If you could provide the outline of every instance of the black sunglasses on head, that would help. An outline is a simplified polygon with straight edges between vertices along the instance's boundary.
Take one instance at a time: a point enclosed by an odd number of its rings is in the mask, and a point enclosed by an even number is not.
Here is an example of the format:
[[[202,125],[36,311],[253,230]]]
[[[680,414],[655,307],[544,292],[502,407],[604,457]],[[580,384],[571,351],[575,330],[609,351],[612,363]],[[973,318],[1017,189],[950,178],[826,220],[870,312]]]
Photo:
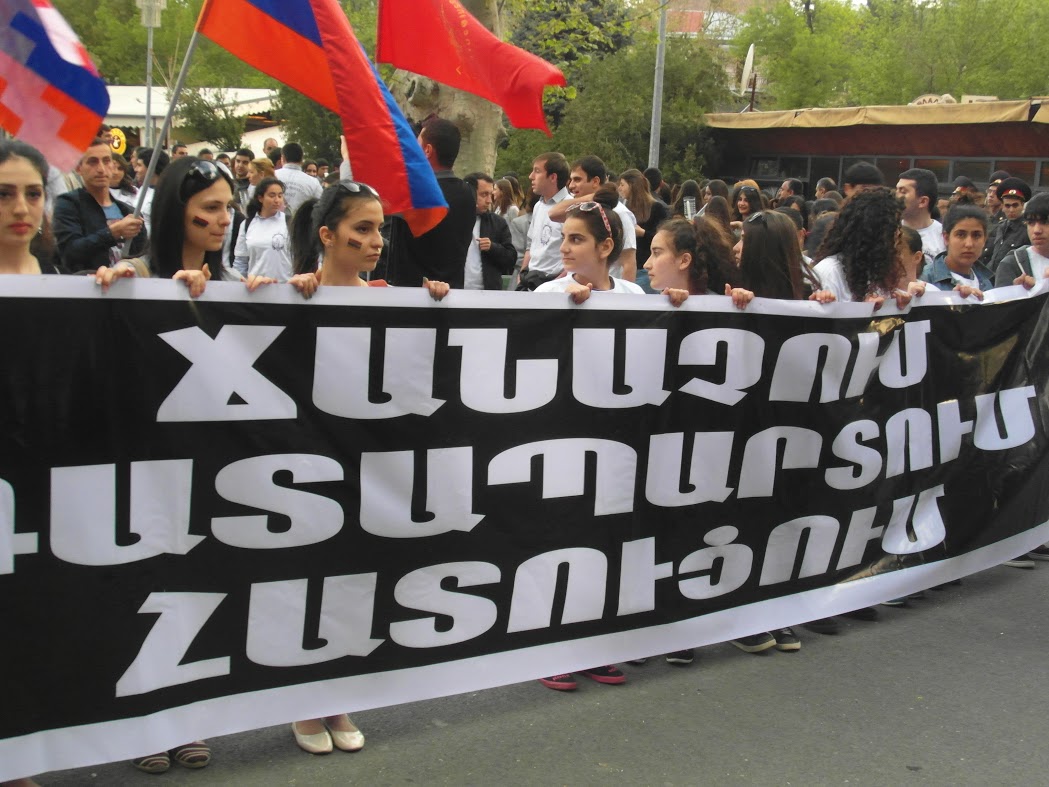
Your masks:
[[[187,170],[180,188],[180,198],[185,201],[194,194],[205,189],[222,178],[222,173],[218,165],[211,161],[205,160],[198,160]],[[190,188],[191,185],[196,185],[200,188]]]

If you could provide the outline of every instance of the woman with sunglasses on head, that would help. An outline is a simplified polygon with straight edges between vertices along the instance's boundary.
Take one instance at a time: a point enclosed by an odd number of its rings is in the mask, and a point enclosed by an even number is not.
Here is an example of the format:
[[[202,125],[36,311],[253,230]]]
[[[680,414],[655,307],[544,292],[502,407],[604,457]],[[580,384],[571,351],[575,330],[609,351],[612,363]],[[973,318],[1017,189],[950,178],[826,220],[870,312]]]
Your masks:
[[[311,198],[302,203],[294,215],[291,232],[295,275],[288,281],[308,299],[316,292],[322,280],[324,287],[339,286],[368,287],[387,286],[382,280],[367,281],[363,276],[375,270],[385,243],[380,231],[384,221],[383,209],[378,193],[366,184],[343,180],[326,189],[320,198]],[[345,713],[293,722],[291,728],[297,745],[310,754],[329,754],[334,748],[351,752],[363,749],[365,737]],[[443,298],[449,290],[447,283],[424,280],[424,286],[435,300]]]
[[[623,246],[622,223],[614,211],[607,209],[598,202],[584,202],[570,206],[562,231],[563,240],[560,249],[565,276],[543,283],[534,292],[565,292],[579,305],[588,299],[592,291],[604,291],[622,294],[644,294],[644,290],[634,283],[612,277],[609,272],[610,265],[618,258]]]
[[[289,238],[288,216],[284,199],[284,187],[282,182],[275,178],[264,178],[258,184],[247,205],[247,215],[238,233],[234,255],[234,268],[243,275],[262,275],[283,282],[288,280],[293,274]]]
[[[732,201],[733,217],[732,228],[738,232],[742,229],[742,222],[755,213],[763,211],[766,207],[762,196],[756,185],[751,185],[748,181],[738,185],[735,190]]]
[[[569,209],[562,230],[562,243],[560,249],[565,276],[540,284],[534,292],[565,292],[574,303],[583,304],[594,291],[622,294],[645,294],[637,284],[612,277],[609,273],[609,268],[623,248],[623,227],[618,215],[597,202],[574,203]],[[619,684],[626,682],[626,676],[613,664],[582,670],[582,674],[600,683]],[[561,691],[572,691],[578,686],[571,672],[539,679],[548,688]]]
[[[261,285],[275,283],[275,278],[258,275],[241,276],[223,264],[223,247],[227,228],[231,224],[234,207],[234,184],[229,175],[213,162],[186,156],[177,159],[168,167],[155,188],[153,203],[154,231],[149,243],[150,265],[155,276],[183,281],[189,289],[190,297],[200,297],[210,279],[236,281],[239,277],[252,292]],[[136,266],[126,261],[112,268],[100,267],[96,272],[96,282],[106,289],[118,278],[136,276]]]

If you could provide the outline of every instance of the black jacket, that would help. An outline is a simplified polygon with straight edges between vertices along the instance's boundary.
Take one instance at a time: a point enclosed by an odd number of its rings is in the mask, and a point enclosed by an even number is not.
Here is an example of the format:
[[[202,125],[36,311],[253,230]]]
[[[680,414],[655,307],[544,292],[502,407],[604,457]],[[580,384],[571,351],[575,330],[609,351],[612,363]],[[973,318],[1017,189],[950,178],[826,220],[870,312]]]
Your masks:
[[[386,275],[388,282],[396,286],[421,286],[423,278],[446,282],[453,288],[461,289],[464,285],[465,260],[471,242],[476,213],[476,199],[473,188],[449,171],[440,171],[435,173],[439,185],[449,206],[449,213],[436,227],[418,237],[414,237],[403,219],[396,215],[391,223]]]
[[[110,264],[109,251],[112,247],[124,244],[110,232],[103,208],[84,187],[58,195],[55,201],[52,224],[58,254],[62,265],[70,271],[93,270]],[[133,239],[128,256],[134,257],[143,254],[147,240],[145,228]],[[114,199],[113,204],[117,206],[123,217],[133,213],[133,207]]]
[[[993,272],[996,271],[1001,262],[1007,254],[1021,247],[1029,245],[1029,238],[1026,226],[1022,219],[1004,220],[995,227],[992,232],[980,261]]]
[[[485,290],[503,290],[502,276],[511,274],[516,264],[517,253],[512,241],[509,226],[503,218],[491,212],[480,214],[479,237],[487,237],[492,241],[488,251],[481,251],[483,285]]]

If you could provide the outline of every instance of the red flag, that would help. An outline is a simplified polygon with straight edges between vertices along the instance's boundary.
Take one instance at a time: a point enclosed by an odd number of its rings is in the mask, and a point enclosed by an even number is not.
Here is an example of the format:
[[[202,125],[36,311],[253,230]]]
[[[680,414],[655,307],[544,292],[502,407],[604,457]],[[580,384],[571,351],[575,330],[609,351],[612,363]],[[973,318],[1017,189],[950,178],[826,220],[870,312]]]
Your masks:
[[[200,33],[244,61],[340,114],[355,177],[378,189],[387,209],[402,214],[416,236],[434,227],[448,212],[447,204],[412,130],[357,40],[349,21],[336,0],[205,0],[197,26]]]
[[[519,128],[537,128],[550,135],[542,105],[543,88],[547,85],[565,86],[566,80],[561,71],[549,63],[519,48],[501,41],[465,10],[459,0],[379,0],[377,60],[425,76],[452,87],[480,96],[502,107],[512,124]]]

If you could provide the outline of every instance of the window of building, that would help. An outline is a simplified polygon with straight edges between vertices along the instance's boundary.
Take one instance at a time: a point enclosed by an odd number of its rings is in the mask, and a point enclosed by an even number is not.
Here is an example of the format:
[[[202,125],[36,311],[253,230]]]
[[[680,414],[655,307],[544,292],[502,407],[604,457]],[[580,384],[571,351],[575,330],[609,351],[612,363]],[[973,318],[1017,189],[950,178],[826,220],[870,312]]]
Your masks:
[[[977,186],[981,187],[989,182],[992,162],[991,160],[969,160],[962,159],[953,161],[953,169],[951,183],[955,179],[962,176],[970,178]]]
[[[913,167],[930,170],[935,174],[938,181],[942,184],[947,185],[951,182],[950,171],[950,159],[915,159]]]

